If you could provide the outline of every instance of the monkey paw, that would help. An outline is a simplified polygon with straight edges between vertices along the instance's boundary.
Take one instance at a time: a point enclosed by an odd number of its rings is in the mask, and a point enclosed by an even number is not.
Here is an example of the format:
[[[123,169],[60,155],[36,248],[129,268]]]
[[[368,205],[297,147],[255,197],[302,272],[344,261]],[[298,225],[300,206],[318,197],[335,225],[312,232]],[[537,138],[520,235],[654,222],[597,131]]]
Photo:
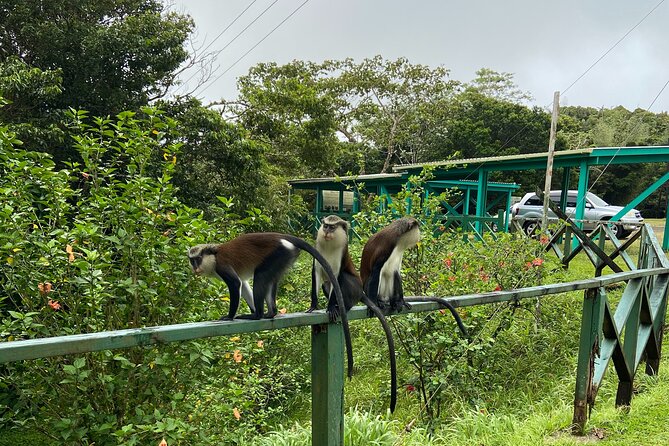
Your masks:
[[[335,322],[340,317],[340,313],[338,307],[331,307],[326,310],[330,322]]]

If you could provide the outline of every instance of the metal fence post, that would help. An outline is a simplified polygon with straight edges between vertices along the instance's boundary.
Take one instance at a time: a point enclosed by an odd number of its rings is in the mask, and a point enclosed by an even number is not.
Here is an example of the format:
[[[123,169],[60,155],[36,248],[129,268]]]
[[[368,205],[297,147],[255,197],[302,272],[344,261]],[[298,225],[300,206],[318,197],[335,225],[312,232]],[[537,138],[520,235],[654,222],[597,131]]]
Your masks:
[[[583,434],[588,415],[588,406],[594,402],[594,393],[592,387],[594,371],[594,357],[599,354],[601,336],[600,335],[604,303],[600,289],[587,289],[585,293],[583,308],[577,369],[575,397],[574,404],[573,433],[578,435]]]
[[[343,446],[344,416],[343,410],[344,396],[344,343],[343,330],[341,324],[312,325],[312,446]]]

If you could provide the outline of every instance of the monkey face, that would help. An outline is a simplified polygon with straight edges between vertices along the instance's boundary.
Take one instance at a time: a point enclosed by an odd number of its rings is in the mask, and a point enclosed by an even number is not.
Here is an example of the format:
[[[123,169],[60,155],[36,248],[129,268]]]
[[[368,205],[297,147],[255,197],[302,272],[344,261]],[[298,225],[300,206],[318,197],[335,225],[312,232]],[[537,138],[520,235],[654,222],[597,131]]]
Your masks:
[[[192,269],[193,273],[197,275],[201,275],[202,273],[201,267],[202,261],[202,251],[199,246],[195,246],[197,247],[190,248],[188,252],[189,261]]]
[[[193,273],[197,275],[203,275],[205,276],[210,275],[215,268],[215,257],[213,252],[210,252],[209,245],[198,245],[189,249],[188,254],[189,260]]]
[[[339,217],[334,215],[331,215],[325,218],[324,218],[321,226],[319,230],[319,237],[326,241],[338,240],[341,237],[347,237],[348,227],[348,223],[344,220]]]
[[[419,229],[420,223],[415,218],[411,217],[405,217],[397,221],[400,226],[400,230],[403,232],[398,241],[398,245],[400,245],[402,249],[408,249],[416,246],[419,241],[421,237],[420,228]]]

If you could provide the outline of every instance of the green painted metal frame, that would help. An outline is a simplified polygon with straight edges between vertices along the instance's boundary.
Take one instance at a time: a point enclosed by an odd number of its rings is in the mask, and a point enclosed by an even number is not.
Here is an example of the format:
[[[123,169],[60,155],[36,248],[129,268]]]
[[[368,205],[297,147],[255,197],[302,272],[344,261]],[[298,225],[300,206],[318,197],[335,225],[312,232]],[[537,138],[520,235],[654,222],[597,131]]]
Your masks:
[[[655,376],[659,367],[669,285],[669,274],[654,276],[640,276],[629,280],[616,308],[613,312],[605,288],[591,289],[586,292],[583,306],[574,407],[573,432],[577,434],[583,433],[589,410],[592,406],[608,365],[612,360],[619,380],[616,398],[616,406],[627,406],[631,403],[634,377],[641,362],[645,357],[647,374]],[[640,242],[639,267],[644,268],[669,267],[669,262],[649,225],[645,225]],[[603,248],[606,233],[611,236],[618,253],[621,246],[608,226],[602,226],[599,241]],[[630,261],[624,260],[628,267],[635,267]],[[601,273],[601,265],[597,265],[597,271]]]

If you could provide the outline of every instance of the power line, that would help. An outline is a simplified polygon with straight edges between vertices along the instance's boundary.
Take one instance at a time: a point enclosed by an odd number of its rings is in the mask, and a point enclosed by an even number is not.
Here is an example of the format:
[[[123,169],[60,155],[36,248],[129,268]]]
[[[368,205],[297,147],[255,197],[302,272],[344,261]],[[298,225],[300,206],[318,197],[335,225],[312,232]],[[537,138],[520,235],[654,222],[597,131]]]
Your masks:
[[[565,89],[561,90],[561,94],[563,95],[576,84],[603,59],[626,38],[633,31],[642,23],[660,6],[666,1],[662,0],[658,3],[634,25],[617,41],[608,49]],[[499,150],[506,148],[508,144],[527,129],[528,125],[527,123],[523,127],[506,141]],[[543,107],[548,108],[552,107],[553,103],[552,102]]]
[[[200,90],[200,94],[207,90],[210,87],[219,79],[232,69],[235,66],[274,32],[294,15],[304,6],[311,0],[306,0],[295,9],[284,19],[253,46],[240,57],[231,65],[224,71],[210,82],[210,83]]]
[[[623,145],[619,146],[614,154],[608,162],[601,171],[597,177],[587,191],[593,190],[592,189],[602,176],[620,151],[627,142],[628,138],[633,134],[642,123],[642,116],[640,116],[636,124],[633,128],[628,131],[622,143]],[[646,109],[649,111],[664,91],[669,85],[669,79],[663,86]]]
[[[248,29],[273,6],[280,0],[275,0],[266,8],[242,30],[234,37],[222,48],[215,53],[219,54],[228,47]],[[229,29],[254,3],[259,0],[253,0],[234,20],[209,43],[202,51],[203,52],[205,51]],[[174,91],[178,91],[199,73],[203,70],[199,70],[194,73]]]
[[[665,0],[661,0],[658,4],[653,7],[644,17],[631,28],[612,46],[605,52],[589,67],[575,80],[565,89],[561,93],[563,94],[571,88],[595,66],[607,55],[616,47],[634,30],[643,22],[661,5],[665,2]]]
[[[253,0],[228,26],[220,33],[205,47],[203,51],[205,51],[233,25],[251,6],[257,2],[257,0]],[[265,10],[261,15],[264,14]],[[270,7],[272,6],[271,4]]]

